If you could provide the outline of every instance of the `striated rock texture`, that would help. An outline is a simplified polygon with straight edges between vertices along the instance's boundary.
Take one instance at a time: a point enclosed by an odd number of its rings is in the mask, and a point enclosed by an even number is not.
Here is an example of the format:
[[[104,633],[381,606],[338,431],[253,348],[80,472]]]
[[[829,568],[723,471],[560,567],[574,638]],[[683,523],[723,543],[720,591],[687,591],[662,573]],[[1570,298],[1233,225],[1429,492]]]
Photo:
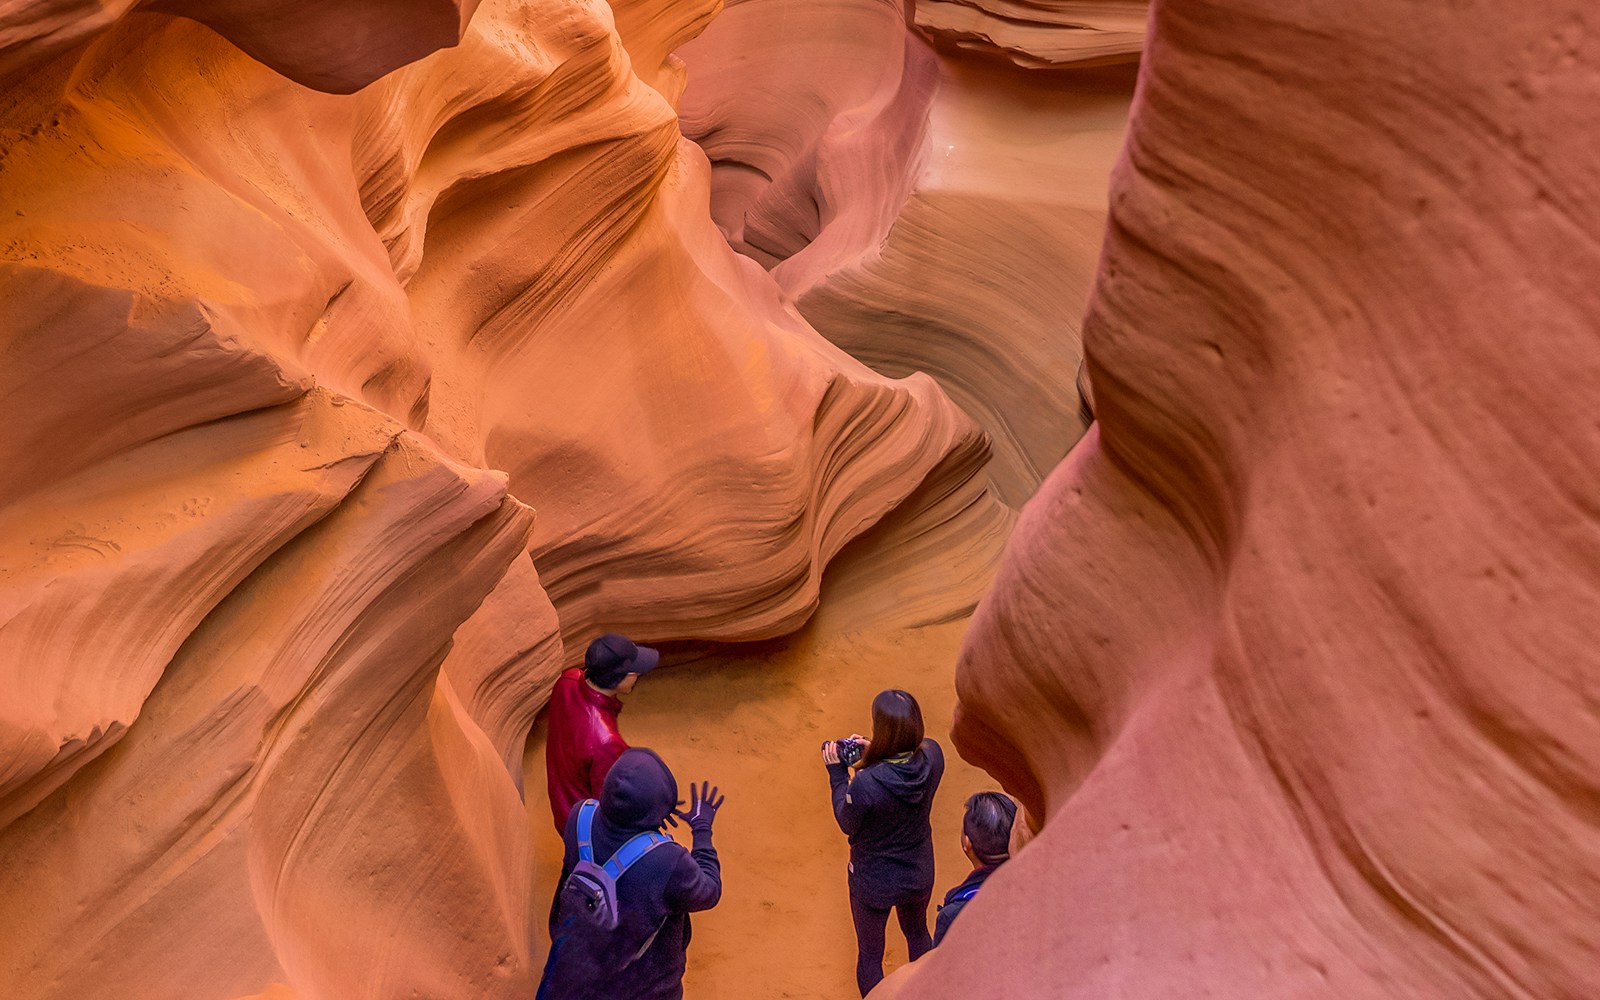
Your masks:
[[[355,403],[329,414],[333,401],[320,391],[287,411],[249,419],[269,425],[298,416],[301,435],[321,429],[303,422],[321,416],[364,451],[342,462],[354,487],[229,590],[163,666],[159,684],[127,719],[122,740],[80,768],[64,788],[0,831],[1,976],[11,997],[171,996],[228,998],[254,995],[274,983],[292,985],[290,996],[505,995],[530,987],[525,894],[529,868],[519,800],[493,747],[447,686],[433,683],[450,636],[525,543],[531,517],[505,493],[503,477],[452,467],[405,435]],[[292,434],[278,433],[296,461],[305,460]]]
[[[882,988],[882,997],[1263,997],[1577,1000],[1594,995],[1600,940],[1600,658],[1600,521],[1592,481],[1600,460],[1593,387],[1600,376],[1599,192],[1593,168],[1592,82],[1600,64],[1591,6],[1575,1],[1395,7],[1378,1],[1159,0],[1126,158],[1113,182],[1112,223],[1085,334],[1100,421],[1023,513],[996,586],[975,617],[959,674],[958,747],[1022,795],[1043,832],[989,884],[936,953]]]
[[[1107,65],[1138,60],[1143,43],[1150,0],[914,0],[914,24],[937,42],[976,53],[1004,58],[1022,67],[1048,69]]]
[[[457,45],[480,0],[335,0],[331,2],[257,0],[0,0],[0,81],[26,73],[63,50],[90,40],[132,10],[150,10],[190,18],[212,27],[244,51],[297,83],[332,93],[352,93],[382,75],[441,48]]]
[[[603,624],[654,639],[766,638],[797,627],[814,610],[823,565],[906,497],[965,497],[987,442],[927,375],[891,380],[858,363],[810,329],[761,267],[731,252],[709,217],[709,164],[679,133],[672,103],[684,73],[668,52],[716,8],[493,0],[483,3],[203,5],[0,4],[0,426],[0,691],[0,992],[9,997],[180,996],[202,1000],[531,995],[538,959],[529,952],[529,856],[518,784],[525,733],[554,675]]]
[[[729,7],[703,35],[680,50],[691,76],[683,104],[684,131],[704,147],[713,164],[712,213],[735,247],[765,265],[796,306],[829,339],[886,375],[928,371],[993,439],[990,475],[998,498],[1019,507],[1085,429],[1077,414],[1078,332],[1104,224],[1107,176],[1121,140],[1134,79],[1129,71],[1037,73],[958,51],[938,52],[907,26],[907,14],[895,0],[745,0]]]

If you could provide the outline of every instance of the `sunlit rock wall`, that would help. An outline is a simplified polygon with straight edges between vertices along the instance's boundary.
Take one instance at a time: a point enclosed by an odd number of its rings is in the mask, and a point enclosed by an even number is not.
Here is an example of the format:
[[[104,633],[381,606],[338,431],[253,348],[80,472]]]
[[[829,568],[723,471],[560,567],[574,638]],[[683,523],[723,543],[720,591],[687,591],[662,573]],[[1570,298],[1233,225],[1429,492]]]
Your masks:
[[[764,264],[804,316],[835,343],[887,375],[929,371],[995,442],[989,474],[999,499],[1019,507],[1083,431],[1075,390],[1081,357],[1079,330],[1104,226],[1108,176],[1122,137],[1134,82],[1131,67],[1084,71],[1084,63],[1127,62],[1138,55],[1145,4],[1043,4],[1024,44],[1055,55],[1017,62],[963,33],[961,46],[925,21],[945,15],[921,3],[912,18],[898,0],[739,0],[680,52],[690,74],[683,105],[684,131],[704,147],[712,163],[712,213],[735,247]],[[942,6],[989,18],[981,5]]]
[[[815,606],[822,567],[845,544],[909,496],[958,494],[983,460],[986,439],[927,376],[887,379],[854,361],[807,325],[760,266],[730,251],[709,217],[709,164],[679,133],[674,107],[684,70],[669,52],[708,20],[715,6],[493,1],[474,4],[0,4],[0,458],[0,992],[9,997],[182,996],[187,998],[528,997],[539,957],[529,954],[528,850],[517,784],[526,729],[556,671],[603,625],[654,638],[758,639],[798,627]]]
[[[1111,227],[1085,334],[1100,421],[1025,510],[996,587],[975,618],[960,670],[957,745],[1022,796],[1044,831],[977,896],[939,949],[881,990],[892,998],[1220,997],[1577,1000],[1595,995],[1600,944],[1600,617],[1600,519],[1595,385],[1600,384],[1600,191],[1594,164],[1593,85],[1600,63],[1592,6],[1576,0],[1404,6],[1370,0],[1158,0],[1126,157],[1113,182]]]

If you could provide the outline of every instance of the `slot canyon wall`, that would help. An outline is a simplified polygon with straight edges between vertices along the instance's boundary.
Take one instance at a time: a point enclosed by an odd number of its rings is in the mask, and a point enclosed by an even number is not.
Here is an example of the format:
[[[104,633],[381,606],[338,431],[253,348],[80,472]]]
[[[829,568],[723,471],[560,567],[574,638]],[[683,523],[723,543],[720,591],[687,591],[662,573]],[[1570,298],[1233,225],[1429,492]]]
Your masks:
[[[887,375],[929,371],[991,436],[994,455],[987,474],[998,500],[1019,507],[1085,430],[1077,402],[1080,324],[1104,228],[1107,178],[1123,138],[1146,4],[1048,3],[1035,8],[1039,24],[981,4],[916,4],[913,29],[895,0],[736,0],[698,37],[679,50],[691,70],[682,108],[684,133],[704,147],[712,163],[712,213],[732,244],[764,265],[809,321],[829,339]]]
[[[0,989],[24,1000],[135,996],[238,1000],[531,996],[538,969],[522,746],[553,677],[602,626],[658,641],[739,642],[791,634],[816,610],[824,567],[843,565],[835,619],[947,624],[975,601],[1009,532],[1007,556],[968,633],[957,681],[956,746],[1023,800],[1041,831],[927,959],[898,971],[874,997],[1589,998],[1600,944],[1600,743],[1594,602],[1600,583],[1594,274],[1600,195],[1586,141],[1600,46],[1583,3],[1164,0],[1111,0],[739,0],[411,0],[292,3],[0,0],[0,745]],[[1092,381],[1098,422],[1088,425],[1078,392]]]
[[[1370,0],[1158,0],[1085,336],[1098,422],[1023,512],[996,583],[971,625],[958,675],[957,745],[1020,794],[1044,830],[969,906],[943,946],[878,991],[885,997],[1170,997],[1577,1000],[1600,992],[1600,617],[1600,508],[1596,508],[1600,194],[1592,148],[1600,42],[1593,6],[1582,2],[1398,5]]]
[[[879,375],[817,334],[759,265],[733,252],[711,221],[709,161],[677,128],[685,65],[671,54],[716,12],[716,6],[491,0],[483,4],[0,4],[0,285],[5,469],[0,602],[0,979],[8,996],[73,999],[122,993],[193,998],[528,997],[542,957],[531,953],[530,855],[520,785],[523,740],[555,674],[603,624],[650,639],[749,640],[792,632],[815,608],[822,568],[845,544],[910,497],[959,495],[986,463],[989,439],[925,374]]]

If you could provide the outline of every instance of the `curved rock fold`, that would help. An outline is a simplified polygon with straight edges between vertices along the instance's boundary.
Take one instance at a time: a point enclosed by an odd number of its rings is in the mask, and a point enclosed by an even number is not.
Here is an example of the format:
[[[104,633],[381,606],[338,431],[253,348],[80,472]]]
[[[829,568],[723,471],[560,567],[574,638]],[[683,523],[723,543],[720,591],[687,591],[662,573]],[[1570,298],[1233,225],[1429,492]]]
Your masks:
[[[959,491],[983,456],[987,440],[927,377],[884,378],[811,330],[760,268],[732,253],[708,219],[708,163],[676,128],[683,65],[670,55],[715,9],[554,1],[403,4],[0,7],[0,204],[0,409],[9,479],[0,488],[0,670],[8,692],[0,711],[0,975],[9,997],[78,999],[127,983],[146,993],[216,999],[530,995],[537,970],[528,928],[531,858],[519,785],[526,732],[559,668],[602,626],[629,628],[643,640],[764,638],[798,627],[815,608],[823,565],[845,544],[921,488]]]
[[[1596,375],[1594,270],[1600,213],[1583,119],[1599,58],[1583,3],[1412,9],[1398,32],[1389,5],[1159,0],[1085,334],[1098,423],[1024,510],[993,592],[979,609],[962,656],[957,744],[1021,795],[1043,832],[989,884],[938,950],[882,990],[889,997],[1206,995],[1353,998],[1578,998],[1593,992],[1600,840],[1591,803],[1600,780],[1600,727],[1588,694],[1600,674],[1591,608],[1600,587],[1600,520],[1589,484],[1600,457],[1588,389]]]

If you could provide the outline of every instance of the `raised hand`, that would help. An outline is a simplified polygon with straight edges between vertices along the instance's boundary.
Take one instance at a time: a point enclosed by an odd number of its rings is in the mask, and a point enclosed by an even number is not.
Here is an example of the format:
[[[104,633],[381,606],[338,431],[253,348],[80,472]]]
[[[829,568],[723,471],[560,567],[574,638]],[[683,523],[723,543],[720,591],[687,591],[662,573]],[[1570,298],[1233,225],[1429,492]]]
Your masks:
[[[675,815],[686,823],[692,830],[697,832],[710,830],[717,812],[723,803],[726,797],[718,794],[718,788],[709,785],[709,782],[703,782],[698,786],[690,784],[690,805],[687,811],[677,811]]]

